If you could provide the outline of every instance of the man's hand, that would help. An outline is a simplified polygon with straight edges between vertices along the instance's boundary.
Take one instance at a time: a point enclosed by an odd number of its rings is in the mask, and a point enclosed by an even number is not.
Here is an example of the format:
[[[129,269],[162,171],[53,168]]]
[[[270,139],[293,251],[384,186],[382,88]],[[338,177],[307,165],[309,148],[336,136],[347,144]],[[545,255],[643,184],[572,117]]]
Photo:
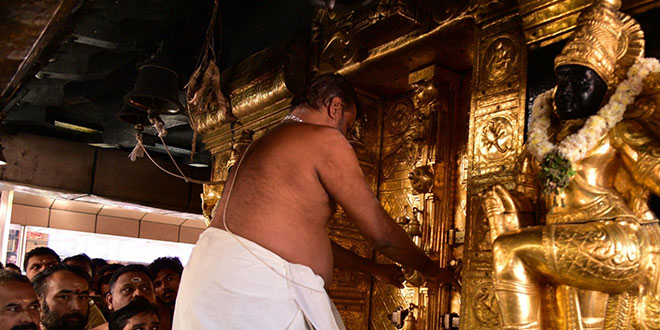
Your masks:
[[[427,282],[434,282],[440,284],[445,284],[450,283],[454,289],[460,291],[461,287],[460,283],[453,272],[449,269],[445,268],[435,268],[434,270],[422,274],[424,278]]]
[[[393,264],[376,264],[371,270],[371,275],[379,281],[385,283],[393,285],[399,288],[403,288],[403,284],[405,277],[402,271],[401,267]]]

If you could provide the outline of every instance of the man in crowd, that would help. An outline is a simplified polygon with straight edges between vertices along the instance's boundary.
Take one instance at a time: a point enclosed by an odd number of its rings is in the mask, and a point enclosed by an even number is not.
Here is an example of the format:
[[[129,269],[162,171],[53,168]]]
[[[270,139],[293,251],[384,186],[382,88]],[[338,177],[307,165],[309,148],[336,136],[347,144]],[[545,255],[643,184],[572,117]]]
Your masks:
[[[26,254],[24,264],[24,268],[27,277],[31,280],[39,273],[50,267],[54,266],[59,264],[61,260],[59,256],[56,252],[51,249],[47,247],[38,247],[33,249]]]
[[[39,301],[29,280],[24,276],[8,270],[0,270],[0,330],[38,330],[40,314],[40,306]]]
[[[160,330],[160,324],[158,316],[158,310],[156,306],[143,297],[137,297],[124,307],[112,313],[109,323],[109,330],[134,330],[138,329],[151,330]]]
[[[82,253],[77,255],[65,258],[62,263],[67,265],[76,266],[82,269],[87,272],[91,279],[93,276],[93,271],[92,262],[90,258],[86,254]]]
[[[86,254],[82,253],[77,255],[65,258],[62,263],[70,266],[77,267],[83,270],[93,279],[93,272],[92,261]],[[106,306],[96,306],[95,300],[90,296],[91,300],[90,305],[87,329],[90,329],[103,324],[107,322],[101,309]],[[93,291],[90,287],[90,292]]]
[[[16,273],[21,274],[21,269],[16,265],[12,263],[9,263],[5,265],[5,270],[16,272]]]
[[[109,264],[102,267],[94,274],[98,275],[98,280],[95,284],[94,290],[97,295],[103,298],[104,302],[106,296],[110,290],[109,284],[113,274],[119,269],[125,266],[119,264]]]
[[[448,283],[454,280],[451,272],[441,269],[417,247],[405,231],[383,209],[366,182],[355,153],[345,136],[353,125],[357,112],[357,95],[349,83],[340,75],[326,74],[312,79],[303,92],[292,101],[291,112],[280,125],[276,126],[249,147],[230,171],[223,194],[209,228],[201,235],[182,276],[174,317],[174,329],[282,329],[288,327],[303,328],[310,324],[317,329],[344,329],[343,323],[325,290],[331,283],[334,264],[347,266],[340,258],[350,252],[331,242],[328,235],[327,224],[338,202],[373,247],[393,260],[417,270],[429,280]]]
[[[183,271],[183,266],[178,257],[161,257],[153,261],[148,267],[154,277],[154,281],[153,281],[156,297],[160,300],[165,303],[173,310],[179,286],[181,275]]]
[[[150,270],[145,266],[137,264],[131,264],[123,267],[114,272],[109,284],[110,289],[107,295],[106,300],[109,310],[113,312],[117,311],[128,305],[133,300],[142,297],[151,303],[157,305],[156,297],[154,293]],[[166,330],[171,329],[171,313],[166,306],[162,306],[158,311],[161,329]],[[93,330],[101,330],[108,329],[108,323],[104,325]]]
[[[46,330],[82,330],[86,328],[89,308],[89,289],[91,281],[87,273],[79,268],[66,265],[56,265],[45,270],[34,277],[32,281],[32,285],[40,300],[41,304],[41,323]]]
[[[110,290],[106,298],[108,308],[112,311],[116,311],[129,304],[129,302],[137,297],[142,297],[146,299],[151,303],[156,304],[156,299],[151,278],[151,274],[146,266],[135,264],[122,267],[113,274],[109,284]]]

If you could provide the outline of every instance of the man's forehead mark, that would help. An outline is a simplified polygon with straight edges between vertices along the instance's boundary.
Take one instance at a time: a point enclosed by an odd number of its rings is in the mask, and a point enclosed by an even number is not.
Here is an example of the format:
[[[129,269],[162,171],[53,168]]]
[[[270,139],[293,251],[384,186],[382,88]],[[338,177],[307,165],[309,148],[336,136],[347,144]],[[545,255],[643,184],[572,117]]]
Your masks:
[[[130,280],[131,282],[136,283],[142,282],[142,278],[135,276],[137,277],[132,277]]]

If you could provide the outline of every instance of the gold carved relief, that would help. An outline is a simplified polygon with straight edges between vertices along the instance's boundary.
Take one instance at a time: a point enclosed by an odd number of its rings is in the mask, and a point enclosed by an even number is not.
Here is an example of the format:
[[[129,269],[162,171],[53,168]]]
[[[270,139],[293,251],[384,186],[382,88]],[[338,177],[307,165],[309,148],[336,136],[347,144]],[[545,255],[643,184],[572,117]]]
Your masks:
[[[499,329],[499,313],[491,276],[492,262],[490,227],[484,211],[481,206],[481,190],[496,182],[512,187],[516,182],[518,166],[516,162],[518,155],[522,152],[525,111],[527,56],[520,19],[514,11],[517,4],[504,1],[491,6],[499,9],[490,11],[482,17],[489,17],[480,27],[477,37],[477,51],[479,55],[475,64],[475,87],[472,94],[468,153],[467,188],[466,244],[463,252],[465,268],[463,272],[463,286],[461,312],[461,329]]]
[[[354,12],[340,12],[324,9],[318,9],[312,23],[312,45],[316,48],[317,54],[316,61],[314,69],[321,73],[334,72],[343,67],[360,60],[364,56],[364,51],[356,41],[353,34],[354,22]]]
[[[480,133],[476,143],[480,146],[478,150],[478,155],[486,160],[494,161],[506,157],[509,152],[513,150],[513,146],[512,143],[514,131],[510,120],[506,117],[502,116],[497,116],[491,118],[483,124],[485,125],[479,129]],[[481,162],[481,157],[476,160]]]
[[[518,48],[515,41],[509,36],[501,36],[492,41],[486,49],[484,61],[486,63],[485,70],[487,82],[496,83],[505,80],[515,69],[518,52],[517,51]]]

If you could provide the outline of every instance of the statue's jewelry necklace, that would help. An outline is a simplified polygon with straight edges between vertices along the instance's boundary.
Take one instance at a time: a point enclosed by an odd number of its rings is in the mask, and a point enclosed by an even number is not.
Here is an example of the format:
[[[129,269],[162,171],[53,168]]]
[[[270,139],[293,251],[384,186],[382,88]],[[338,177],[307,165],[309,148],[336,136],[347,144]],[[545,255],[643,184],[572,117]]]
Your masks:
[[[654,58],[639,58],[633,66],[627,71],[627,79],[621,82],[607,104],[600,109],[596,114],[589,117],[582,128],[577,132],[568,136],[556,145],[549,140],[548,129],[551,125],[550,116],[552,106],[553,90],[549,90],[541,94],[535,99],[530,120],[530,129],[528,133],[528,147],[530,151],[542,164],[540,176],[546,188],[546,192],[557,192],[568,184],[569,178],[575,173],[572,168],[572,164],[584,158],[610,130],[623,119],[623,115],[626,109],[643,90],[643,81],[651,72],[660,72],[660,62]]]
[[[292,114],[287,114],[281,121],[292,120],[296,122],[302,123],[304,122],[301,118],[296,116]]]

